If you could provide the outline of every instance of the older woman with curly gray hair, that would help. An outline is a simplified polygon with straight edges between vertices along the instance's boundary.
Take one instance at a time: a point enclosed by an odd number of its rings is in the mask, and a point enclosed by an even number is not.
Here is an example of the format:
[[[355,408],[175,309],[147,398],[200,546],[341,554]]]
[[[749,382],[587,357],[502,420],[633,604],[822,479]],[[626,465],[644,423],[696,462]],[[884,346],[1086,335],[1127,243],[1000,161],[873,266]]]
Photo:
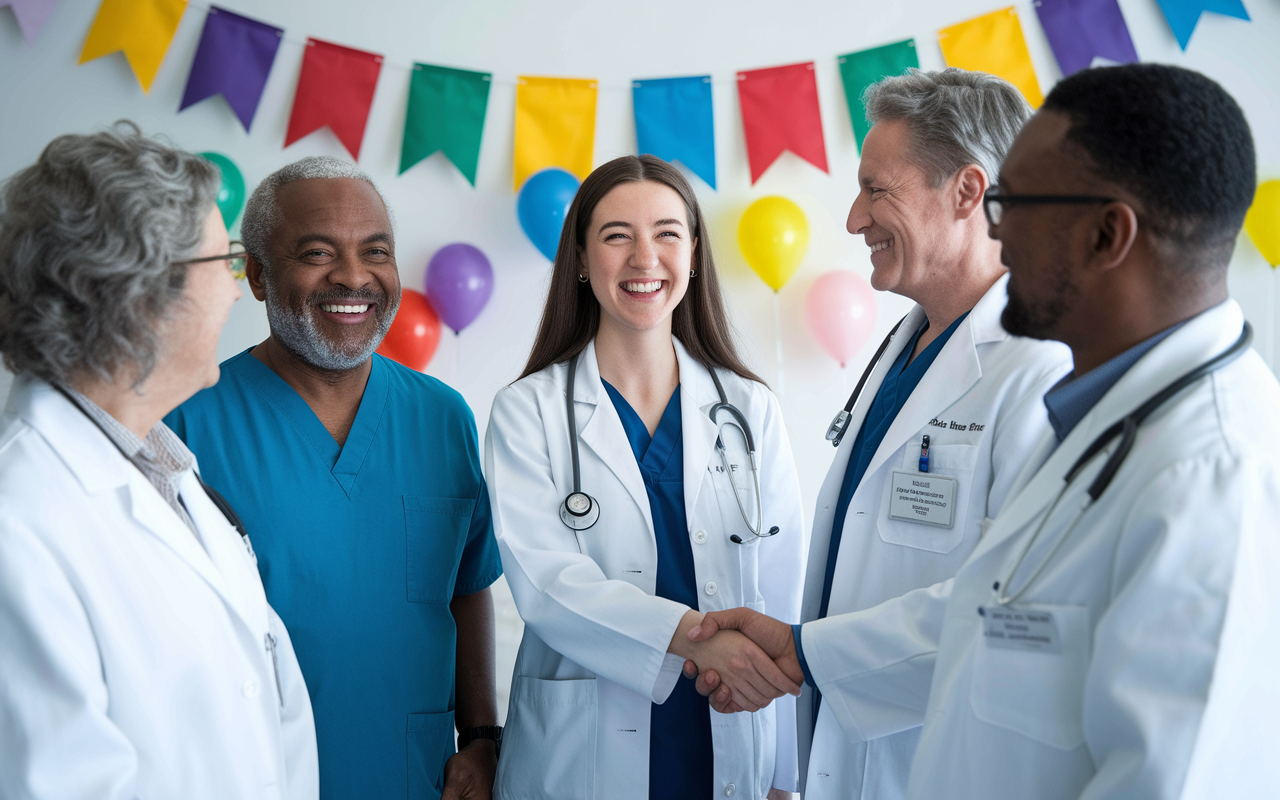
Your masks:
[[[0,354],[16,378],[0,431],[0,796],[30,798],[111,797],[316,797],[319,792],[311,705],[286,630],[265,599],[248,535],[224,499],[200,480],[194,457],[160,419],[193,394],[217,381],[216,339],[239,292],[234,274],[243,267],[243,250],[233,248],[216,205],[220,175],[212,164],[120,123],[98,134],[61,136],[0,188]]]

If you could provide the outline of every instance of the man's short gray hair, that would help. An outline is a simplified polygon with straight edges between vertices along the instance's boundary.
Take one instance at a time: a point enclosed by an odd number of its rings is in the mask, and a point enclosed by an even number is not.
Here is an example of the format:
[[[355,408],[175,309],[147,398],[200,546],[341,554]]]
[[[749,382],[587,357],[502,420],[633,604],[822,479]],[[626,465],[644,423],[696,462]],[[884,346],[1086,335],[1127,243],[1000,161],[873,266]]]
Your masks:
[[[1032,113],[1030,105],[1012,84],[994,75],[953,68],[937,71],[908,70],[906,74],[885,78],[867,88],[863,95],[868,122],[903,119],[911,134],[911,158],[926,174],[934,187],[939,187],[966,165],[976,164],[984,170],[991,185],[996,183],[1000,166],[1014,139]]]
[[[247,251],[270,272],[269,242],[282,216],[277,196],[280,188],[296,181],[316,179],[355,179],[368,183],[379,196],[393,225],[394,221],[384,196],[370,177],[353,163],[329,156],[310,156],[285,166],[268,176],[257,186],[247,202],[241,224],[241,239]]]
[[[203,158],[142,134],[134,123],[123,121],[97,134],[60,136],[47,145],[35,164],[17,172],[0,188],[0,352],[9,371],[64,385],[84,375],[113,381],[132,369],[135,387],[154,369],[159,349],[158,326],[185,287],[187,268],[175,263],[195,256],[202,242],[206,220],[214,206],[220,183],[218,168]]]

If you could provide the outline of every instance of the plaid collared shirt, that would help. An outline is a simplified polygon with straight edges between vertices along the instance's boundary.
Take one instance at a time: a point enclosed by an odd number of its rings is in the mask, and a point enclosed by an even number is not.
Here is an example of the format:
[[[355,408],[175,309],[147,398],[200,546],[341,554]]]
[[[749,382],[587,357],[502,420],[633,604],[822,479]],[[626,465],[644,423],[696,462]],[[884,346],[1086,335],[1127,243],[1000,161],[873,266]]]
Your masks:
[[[180,498],[178,486],[181,475],[195,465],[194,456],[178,436],[162,422],[156,424],[148,433],[145,439],[141,439],[112,416],[88,398],[69,387],[65,387],[68,393],[88,416],[95,421],[111,440],[157,490],[192,532],[199,536],[196,528]]]

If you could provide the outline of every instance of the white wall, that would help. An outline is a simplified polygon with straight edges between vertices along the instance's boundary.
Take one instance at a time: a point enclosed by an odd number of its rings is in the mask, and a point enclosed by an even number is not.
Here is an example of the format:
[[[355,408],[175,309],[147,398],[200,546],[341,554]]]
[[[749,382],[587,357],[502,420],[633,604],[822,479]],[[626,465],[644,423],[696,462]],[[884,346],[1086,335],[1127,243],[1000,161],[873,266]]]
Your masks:
[[[62,0],[34,45],[25,45],[11,12],[0,8],[0,177],[31,163],[52,136],[91,129],[125,117],[192,150],[225,152],[240,166],[250,186],[283,164],[309,154],[347,155],[329,131],[314,134],[284,151],[281,147],[307,35],[386,54],[360,163],[381,185],[398,218],[398,257],[405,285],[420,289],[427,259],[440,246],[461,239],[482,248],[494,263],[497,284],[489,308],[458,338],[447,333],[429,371],[463,392],[483,432],[494,392],[519,374],[540,312],[549,266],[519,231],[511,188],[514,81],[519,73],[600,79],[595,163],[635,151],[630,79],[705,74],[713,75],[719,192],[692,178],[705,208],[731,311],[751,366],[780,389],[775,337],[782,336],[785,382],[782,401],[807,500],[812,504],[833,452],[821,437],[876,345],[910,303],[893,296],[881,297],[877,329],[855,363],[842,371],[810,339],[802,319],[804,293],[819,274],[835,267],[870,276],[870,262],[862,240],[844,233],[844,219],[856,190],[857,155],[834,56],[915,36],[923,68],[941,68],[936,29],[1000,7],[998,0],[867,0],[766,2],[762,0],[651,0],[641,3],[547,0],[419,3],[408,0],[219,0],[221,5],[287,29],[253,129],[247,136],[220,97],[176,113],[204,18],[204,4],[192,2],[149,95],[143,94],[121,55],[75,64],[98,2]],[[1252,24],[1207,13],[1185,53],[1180,51],[1154,0],[1120,0],[1140,57],[1199,69],[1221,82],[1241,103],[1255,132],[1262,178],[1280,177],[1280,6],[1266,0],[1247,0]],[[751,187],[735,90],[734,71],[816,59],[830,176],[788,154]],[[439,153],[397,178],[409,67],[414,60],[495,73],[475,189]],[[736,248],[736,220],[752,199],[782,193],[800,202],[809,218],[814,241],[803,266],[776,298],[747,268]],[[1257,349],[1273,367],[1279,360],[1275,276],[1244,237],[1231,267],[1232,292],[1258,330]],[[265,314],[247,293],[234,310],[220,342],[220,356],[230,356],[266,337]],[[1016,3],[1043,88],[1061,77],[1029,1]],[[508,599],[502,600],[499,681],[508,683],[520,623]],[[0,369],[0,398],[9,379]]]

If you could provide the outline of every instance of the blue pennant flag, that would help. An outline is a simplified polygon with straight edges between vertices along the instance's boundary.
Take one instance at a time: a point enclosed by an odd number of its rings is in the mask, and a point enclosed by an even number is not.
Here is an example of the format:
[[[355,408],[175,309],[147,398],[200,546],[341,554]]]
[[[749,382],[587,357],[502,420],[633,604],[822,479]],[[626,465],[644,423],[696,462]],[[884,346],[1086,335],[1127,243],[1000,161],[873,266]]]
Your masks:
[[[1250,18],[1241,0],[1157,0],[1182,49],[1185,50],[1202,13],[1208,11],[1248,21]]]
[[[633,101],[639,153],[651,154],[668,161],[678,161],[705,181],[712,189],[716,188],[715,156],[711,82],[708,76],[633,81]]]

